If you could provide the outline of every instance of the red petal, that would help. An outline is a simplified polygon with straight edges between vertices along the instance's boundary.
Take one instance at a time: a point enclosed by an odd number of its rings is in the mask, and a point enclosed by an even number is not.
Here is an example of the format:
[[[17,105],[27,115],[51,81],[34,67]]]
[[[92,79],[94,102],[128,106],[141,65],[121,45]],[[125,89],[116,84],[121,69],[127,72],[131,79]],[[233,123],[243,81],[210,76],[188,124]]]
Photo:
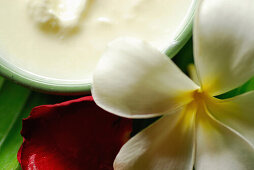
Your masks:
[[[23,170],[83,170],[108,170],[113,169],[113,162],[122,145],[128,140],[131,130],[132,124],[131,120],[118,117],[103,110],[96,105],[91,97],[85,97],[83,98],[54,105],[46,105],[37,107],[32,110],[30,117],[29,117],[23,121],[23,128],[21,133],[24,138],[24,141],[18,153],[18,159]]]

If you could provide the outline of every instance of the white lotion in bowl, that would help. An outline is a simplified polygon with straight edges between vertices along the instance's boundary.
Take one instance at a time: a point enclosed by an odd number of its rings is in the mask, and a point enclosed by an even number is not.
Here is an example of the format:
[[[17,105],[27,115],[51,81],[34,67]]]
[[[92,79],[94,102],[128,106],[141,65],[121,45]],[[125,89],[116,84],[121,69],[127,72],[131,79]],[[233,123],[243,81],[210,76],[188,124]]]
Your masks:
[[[160,49],[165,49],[170,45],[184,20],[187,15],[193,0],[92,0],[0,0],[0,48],[1,56],[7,61],[27,72],[49,79],[60,80],[75,82],[90,83],[92,72],[106,47],[109,42],[118,37],[123,36],[134,37],[148,41],[154,46]]]

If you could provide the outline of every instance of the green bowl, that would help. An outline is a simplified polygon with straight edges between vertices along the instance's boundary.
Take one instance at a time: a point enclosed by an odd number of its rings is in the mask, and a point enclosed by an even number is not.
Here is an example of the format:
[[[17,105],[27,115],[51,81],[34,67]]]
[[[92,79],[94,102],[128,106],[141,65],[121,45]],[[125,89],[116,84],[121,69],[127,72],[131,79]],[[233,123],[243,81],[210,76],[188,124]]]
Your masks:
[[[39,76],[30,72],[25,71],[15,66],[4,59],[1,55],[5,55],[0,52],[0,74],[3,76],[17,83],[37,91],[53,94],[70,95],[89,94],[91,87],[91,82],[84,83],[76,82],[66,80],[57,80],[45,77]],[[171,44],[164,52],[171,58],[175,56],[179,51],[186,43],[192,34],[192,29],[194,14],[198,4],[198,0],[193,0],[192,4],[188,12],[188,14],[175,37]]]

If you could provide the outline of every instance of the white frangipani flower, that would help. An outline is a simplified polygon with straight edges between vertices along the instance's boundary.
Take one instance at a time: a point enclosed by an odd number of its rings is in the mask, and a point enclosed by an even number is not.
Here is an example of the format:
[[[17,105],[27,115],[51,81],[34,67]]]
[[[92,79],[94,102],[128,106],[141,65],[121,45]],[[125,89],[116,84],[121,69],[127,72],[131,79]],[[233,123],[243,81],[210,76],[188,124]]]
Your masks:
[[[121,149],[114,163],[114,169],[122,170],[192,170],[194,166],[196,170],[254,170],[254,91],[225,100],[221,100],[213,97],[229,91],[245,83],[254,75],[254,0],[203,0],[194,21],[194,38],[195,62],[199,83],[195,83],[181,72],[173,62],[164,54],[154,48],[144,41],[132,39],[120,39],[111,43],[94,73],[92,93],[96,103],[106,110],[117,115],[130,118],[146,118],[158,116],[163,116],[159,120],[129,140]]]

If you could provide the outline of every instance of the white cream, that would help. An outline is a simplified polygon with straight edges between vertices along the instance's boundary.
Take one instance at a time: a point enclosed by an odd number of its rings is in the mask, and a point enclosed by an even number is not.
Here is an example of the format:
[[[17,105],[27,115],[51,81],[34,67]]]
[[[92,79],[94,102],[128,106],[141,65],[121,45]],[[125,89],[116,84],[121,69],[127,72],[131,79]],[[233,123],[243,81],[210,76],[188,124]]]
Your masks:
[[[27,0],[27,10],[28,12],[31,16],[33,20],[39,24],[48,24],[53,27],[57,26],[65,28],[66,27],[75,27],[78,23],[88,4],[88,0]]]
[[[166,48],[171,42],[187,14],[189,8],[193,0],[95,0],[13,0],[0,0],[0,52],[5,53],[4,58],[10,62],[23,69],[38,75],[56,79],[89,81],[92,72],[106,47],[107,43],[120,36],[130,36],[146,40],[156,47],[162,49]],[[66,28],[72,28],[68,33],[65,32]]]

